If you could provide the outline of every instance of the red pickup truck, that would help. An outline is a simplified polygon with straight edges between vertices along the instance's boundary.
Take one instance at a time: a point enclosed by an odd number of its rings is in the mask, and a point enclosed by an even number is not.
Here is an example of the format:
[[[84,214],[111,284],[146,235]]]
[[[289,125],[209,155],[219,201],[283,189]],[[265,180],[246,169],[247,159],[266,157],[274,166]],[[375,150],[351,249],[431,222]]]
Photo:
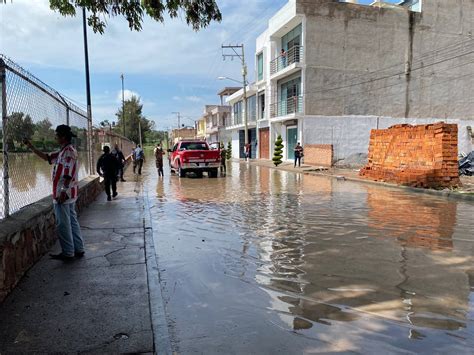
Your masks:
[[[170,164],[171,170],[177,172],[180,177],[185,177],[188,172],[192,172],[202,177],[203,172],[207,172],[209,177],[213,178],[217,177],[220,165],[220,150],[211,150],[207,142],[202,140],[184,140],[175,144],[173,148],[170,152]]]

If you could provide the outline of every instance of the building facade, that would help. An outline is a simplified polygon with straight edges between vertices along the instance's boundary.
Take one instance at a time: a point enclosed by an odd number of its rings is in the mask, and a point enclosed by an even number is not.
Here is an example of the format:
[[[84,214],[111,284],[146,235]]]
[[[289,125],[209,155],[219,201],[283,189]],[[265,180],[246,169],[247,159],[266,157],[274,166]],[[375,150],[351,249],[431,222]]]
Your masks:
[[[369,6],[335,0],[291,0],[270,19],[266,31],[258,37],[255,56],[255,83],[249,86],[247,100],[252,106],[249,110],[249,128],[254,131],[256,157],[268,159],[272,156],[274,143],[278,135],[282,136],[284,144],[284,159],[293,160],[293,149],[298,141],[306,146],[329,145],[334,151],[334,160],[341,160],[354,153],[367,153],[370,129],[384,128],[397,123],[427,123],[443,121],[459,125],[459,151],[470,152],[474,147],[469,127],[474,127],[474,101],[471,97],[474,81],[474,61],[471,18],[474,14],[474,1],[418,0],[401,1],[398,5],[383,6],[377,1]],[[232,135],[235,146],[233,151],[241,155],[239,138],[242,130],[243,94],[243,89],[230,97],[229,102],[232,106]]]

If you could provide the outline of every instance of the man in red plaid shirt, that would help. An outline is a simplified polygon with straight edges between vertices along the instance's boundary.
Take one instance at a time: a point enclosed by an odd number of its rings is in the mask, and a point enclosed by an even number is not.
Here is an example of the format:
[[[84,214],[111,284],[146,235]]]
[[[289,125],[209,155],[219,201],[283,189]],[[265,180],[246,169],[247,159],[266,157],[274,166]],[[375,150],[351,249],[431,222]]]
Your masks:
[[[76,150],[71,143],[74,135],[69,126],[65,125],[59,125],[56,129],[56,137],[58,144],[62,147],[59,151],[48,154],[42,152],[37,149],[26,139],[25,143],[36,155],[54,165],[52,173],[53,190],[52,192],[56,221],[56,225],[62,250],[61,254],[50,254],[51,258],[59,260],[68,261],[72,260],[76,257],[80,257],[84,256],[84,245],[75,207],[75,203],[78,195],[78,155]]]

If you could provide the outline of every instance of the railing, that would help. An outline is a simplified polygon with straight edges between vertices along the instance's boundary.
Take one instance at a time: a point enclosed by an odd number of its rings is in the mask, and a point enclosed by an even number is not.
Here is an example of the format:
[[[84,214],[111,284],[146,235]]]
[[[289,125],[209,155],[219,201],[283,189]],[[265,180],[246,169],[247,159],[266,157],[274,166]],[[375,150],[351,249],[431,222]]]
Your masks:
[[[271,104],[271,108],[270,113],[271,118],[279,117],[297,113],[302,113],[303,107],[303,97],[301,94],[300,96],[296,96],[288,98],[288,99]]]
[[[51,194],[52,186],[50,175],[51,167],[32,153],[23,143],[24,138],[30,140],[35,147],[44,152],[50,152],[58,149],[55,139],[55,129],[57,125],[64,124],[69,125],[77,137],[72,140],[78,152],[79,160],[79,179],[95,173],[92,162],[96,160],[104,142],[122,145],[124,154],[129,155],[132,145],[129,140],[124,140],[121,136],[106,132],[100,135],[98,131],[91,133],[86,111],[72,103],[59,93],[6,57],[0,55],[0,111],[2,118],[2,123],[0,131],[0,220],[7,217],[25,206],[33,203]]]
[[[270,62],[270,71],[271,75],[272,75],[295,63],[300,63],[303,58],[303,46],[294,46],[288,50],[285,54],[281,54]]]

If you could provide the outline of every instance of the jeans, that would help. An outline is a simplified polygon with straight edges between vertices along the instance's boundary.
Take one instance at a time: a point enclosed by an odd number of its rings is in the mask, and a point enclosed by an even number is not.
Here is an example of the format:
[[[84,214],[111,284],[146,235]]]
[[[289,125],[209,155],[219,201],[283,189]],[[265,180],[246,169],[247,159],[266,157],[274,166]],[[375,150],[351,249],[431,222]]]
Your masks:
[[[141,175],[143,163],[143,159],[138,159],[140,160],[135,160],[133,163],[133,172],[136,173],[136,169],[138,165],[138,174]]]
[[[54,204],[54,210],[56,221],[56,227],[63,254],[67,256],[74,256],[74,252],[84,252],[84,245],[78,220],[75,208],[75,203],[68,204]]]
[[[112,176],[105,176],[104,179],[105,191],[108,197],[111,197],[111,189],[112,187],[112,192],[115,196],[117,192],[117,187],[116,183],[117,181],[116,177]]]
[[[298,162],[298,166],[301,167],[301,157],[299,156],[295,156],[294,160],[294,164],[295,168]]]
[[[118,176],[116,177],[120,178],[121,182],[122,181],[124,180],[124,168],[125,167],[121,166],[118,171]]]

